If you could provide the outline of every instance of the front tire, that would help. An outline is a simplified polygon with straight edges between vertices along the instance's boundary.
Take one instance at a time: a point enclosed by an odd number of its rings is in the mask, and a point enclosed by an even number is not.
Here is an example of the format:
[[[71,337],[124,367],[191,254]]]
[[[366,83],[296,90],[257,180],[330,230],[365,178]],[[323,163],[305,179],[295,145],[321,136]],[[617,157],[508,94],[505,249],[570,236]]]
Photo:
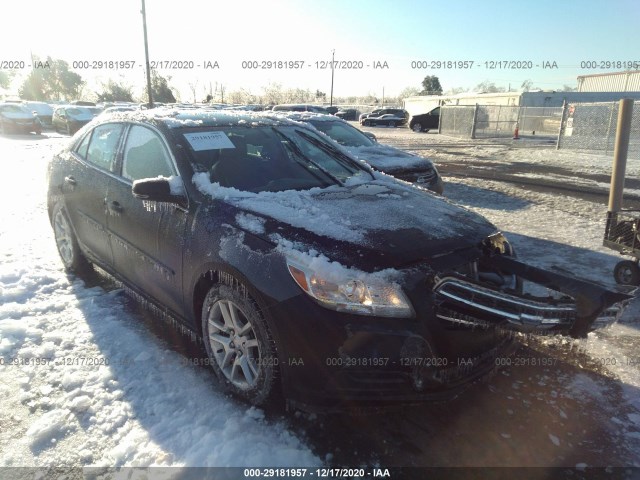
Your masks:
[[[67,215],[66,211],[61,203],[57,203],[54,207],[52,214],[52,224],[57,248],[65,269],[70,272],[77,273],[83,273],[90,269],[90,264],[81,251]]]
[[[624,260],[617,263],[614,269],[614,277],[617,284],[624,285],[636,286],[640,285],[640,268],[637,262],[628,260]]]
[[[422,132],[422,125],[418,122],[417,122],[413,124],[412,129],[414,132],[418,133]]]
[[[247,293],[247,288],[239,282],[233,281],[233,287],[225,284],[219,284],[212,286],[204,300],[202,312],[202,330],[205,347],[213,369],[226,390],[256,406],[263,406],[271,404],[279,397],[278,360],[274,341],[266,321],[257,304]]]

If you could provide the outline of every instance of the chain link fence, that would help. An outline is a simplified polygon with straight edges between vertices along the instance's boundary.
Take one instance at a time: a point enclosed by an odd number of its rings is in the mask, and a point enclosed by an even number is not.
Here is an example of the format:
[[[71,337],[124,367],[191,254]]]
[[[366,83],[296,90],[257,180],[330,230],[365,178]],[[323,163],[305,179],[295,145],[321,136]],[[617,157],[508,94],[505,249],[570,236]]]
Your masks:
[[[566,105],[557,144],[558,149],[570,149],[596,151],[608,154],[613,152],[617,130],[617,125],[619,106],[619,102],[607,102],[605,103],[578,103]],[[628,158],[640,159],[640,102],[635,101],[633,110]]]
[[[475,106],[443,106],[440,110],[439,133],[464,138],[472,138],[473,130]]]
[[[520,135],[545,136],[556,138],[560,129],[562,114],[562,107],[535,107],[496,105],[478,105],[476,106],[442,106],[440,117],[440,133],[465,138],[510,138],[514,136],[516,125],[518,125]]]

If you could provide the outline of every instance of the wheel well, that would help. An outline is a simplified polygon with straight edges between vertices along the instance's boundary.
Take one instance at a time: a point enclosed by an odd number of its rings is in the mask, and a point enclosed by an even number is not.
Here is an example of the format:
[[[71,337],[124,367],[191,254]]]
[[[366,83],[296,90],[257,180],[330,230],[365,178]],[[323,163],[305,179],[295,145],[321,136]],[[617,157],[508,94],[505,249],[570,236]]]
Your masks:
[[[214,270],[210,270],[203,274],[202,274],[195,286],[193,296],[193,310],[195,318],[195,323],[199,335],[202,335],[202,324],[201,326],[202,310],[206,295],[213,285],[220,283],[219,271]]]
[[[225,284],[239,291],[246,297],[248,297],[255,303],[258,310],[262,310],[256,297],[257,292],[253,291],[253,287],[241,276],[225,270],[210,269],[201,275],[194,288],[193,299],[193,310],[198,331],[201,336],[202,330],[201,320],[204,301],[211,287],[218,284]]]

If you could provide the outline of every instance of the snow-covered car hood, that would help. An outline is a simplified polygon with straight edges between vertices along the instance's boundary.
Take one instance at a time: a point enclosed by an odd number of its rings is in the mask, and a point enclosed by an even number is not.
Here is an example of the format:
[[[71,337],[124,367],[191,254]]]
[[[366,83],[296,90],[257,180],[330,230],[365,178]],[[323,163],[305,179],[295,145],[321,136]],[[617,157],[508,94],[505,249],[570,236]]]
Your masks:
[[[352,264],[358,264],[358,256],[367,257],[374,253],[379,260],[377,264],[383,268],[401,265],[480,244],[487,236],[495,232],[496,228],[484,218],[443,198],[414,187],[383,178],[365,183],[312,189],[307,191],[266,192],[256,193],[244,192],[210,183],[207,174],[196,174],[194,180],[199,190],[234,207],[235,225],[272,242],[277,242],[279,238],[300,243],[319,250],[334,260],[348,252]]]
[[[378,170],[391,174],[408,171],[412,171],[433,170],[433,163],[429,160],[419,156],[408,153],[393,147],[377,144],[373,146],[357,147],[351,147],[343,146],[350,154],[366,162],[370,165]]]

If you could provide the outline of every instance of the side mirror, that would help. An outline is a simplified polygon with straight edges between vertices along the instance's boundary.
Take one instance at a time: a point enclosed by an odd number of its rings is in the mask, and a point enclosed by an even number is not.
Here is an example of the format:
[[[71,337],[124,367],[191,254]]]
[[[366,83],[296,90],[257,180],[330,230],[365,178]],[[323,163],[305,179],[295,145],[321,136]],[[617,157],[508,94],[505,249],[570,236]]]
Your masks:
[[[137,198],[144,200],[158,202],[178,204],[184,206],[186,203],[186,197],[183,192],[184,186],[180,183],[179,189],[173,188],[170,179],[162,177],[152,178],[134,180],[132,187],[132,194]]]
[[[377,142],[377,138],[374,133],[368,132],[361,132],[370,139],[375,142]]]

